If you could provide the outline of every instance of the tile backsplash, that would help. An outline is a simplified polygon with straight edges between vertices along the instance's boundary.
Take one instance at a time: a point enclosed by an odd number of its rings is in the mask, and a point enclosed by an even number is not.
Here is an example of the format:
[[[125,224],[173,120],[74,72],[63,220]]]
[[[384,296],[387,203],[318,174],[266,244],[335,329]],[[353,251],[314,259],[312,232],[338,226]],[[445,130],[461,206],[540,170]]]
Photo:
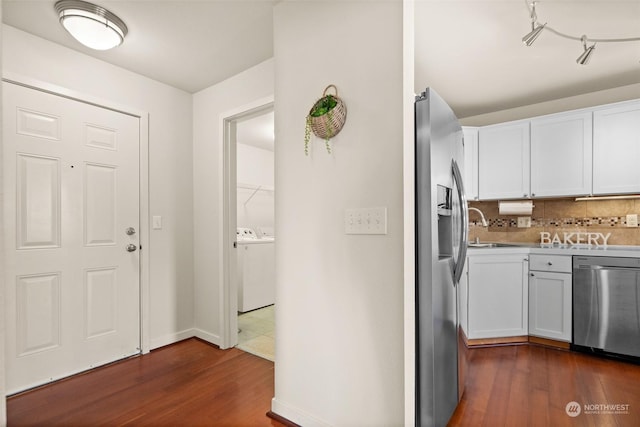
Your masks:
[[[565,232],[612,233],[607,244],[612,245],[631,245],[640,246],[640,227],[627,227],[626,214],[637,214],[640,218],[640,199],[630,200],[602,200],[576,201],[572,199],[535,199],[530,228],[517,228],[517,215],[499,215],[497,201],[477,202],[470,202],[468,205],[479,209],[484,213],[490,227],[483,227],[478,212],[469,211],[470,224],[469,235],[471,242],[477,238],[481,241],[495,242],[540,243],[540,232],[561,233]]]

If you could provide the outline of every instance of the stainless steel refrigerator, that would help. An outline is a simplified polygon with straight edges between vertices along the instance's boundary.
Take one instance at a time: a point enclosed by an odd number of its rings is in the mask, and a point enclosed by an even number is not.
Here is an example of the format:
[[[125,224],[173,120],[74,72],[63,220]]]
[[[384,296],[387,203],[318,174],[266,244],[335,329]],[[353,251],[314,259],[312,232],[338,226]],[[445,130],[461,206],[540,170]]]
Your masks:
[[[454,113],[444,100],[432,89],[428,88],[415,99],[416,250],[416,342],[417,356],[416,425],[423,427],[430,426],[446,426],[458,402],[457,301],[457,285],[462,274],[468,241],[467,205],[458,160],[463,158],[463,141],[462,130]]]

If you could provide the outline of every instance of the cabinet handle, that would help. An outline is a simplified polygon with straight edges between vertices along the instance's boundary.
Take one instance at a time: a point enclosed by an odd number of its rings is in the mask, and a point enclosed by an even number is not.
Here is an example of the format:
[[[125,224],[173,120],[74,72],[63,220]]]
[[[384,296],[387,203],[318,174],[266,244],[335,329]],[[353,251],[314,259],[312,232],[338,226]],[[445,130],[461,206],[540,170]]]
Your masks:
[[[532,273],[529,274],[531,275],[529,276],[534,277],[534,274]]]
[[[531,196],[534,197],[535,197],[535,193],[532,193]]]
[[[529,195],[525,193],[523,196],[523,197],[527,197]]]
[[[550,266],[551,266],[554,264],[551,262],[546,263]]]

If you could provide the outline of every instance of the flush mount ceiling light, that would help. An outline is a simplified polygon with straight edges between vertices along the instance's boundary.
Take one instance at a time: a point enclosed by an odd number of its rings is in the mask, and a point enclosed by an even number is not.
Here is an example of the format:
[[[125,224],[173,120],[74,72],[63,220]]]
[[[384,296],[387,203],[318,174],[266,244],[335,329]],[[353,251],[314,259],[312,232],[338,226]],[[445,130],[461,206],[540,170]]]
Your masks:
[[[543,24],[539,24],[536,12],[536,1],[525,0],[525,4],[526,4],[530,14],[532,31],[525,35],[522,39],[523,43],[527,46],[531,46],[538,37],[539,37],[543,30],[547,30],[561,37],[581,42],[584,50],[576,60],[579,65],[586,65],[593,54],[595,47],[595,42],[604,43],[629,42],[640,41],[640,37],[624,38],[619,38],[615,39],[611,38],[603,39],[588,38],[585,34],[579,37],[560,32],[549,26],[545,23]],[[587,42],[594,42],[591,46],[587,48]]]
[[[127,34],[128,30],[124,22],[113,13],[102,7],[94,4],[79,0],[62,0],[55,3],[55,9],[59,16],[59,20],[63,27],[78,41],[89,48],[97,50],[108,50],[121,44]]]

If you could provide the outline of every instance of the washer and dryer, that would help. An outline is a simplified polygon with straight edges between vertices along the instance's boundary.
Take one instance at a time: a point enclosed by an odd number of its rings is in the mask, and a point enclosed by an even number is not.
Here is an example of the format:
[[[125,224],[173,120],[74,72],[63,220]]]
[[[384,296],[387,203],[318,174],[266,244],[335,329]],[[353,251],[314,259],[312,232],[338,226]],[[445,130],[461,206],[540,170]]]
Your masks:
[[[275,237],[263,235],[260,239],[251,228],[239,227],[237,231],[237,255],[238,267],[237,274],[238,312],[246,312],[270,305],[275,304]]]

